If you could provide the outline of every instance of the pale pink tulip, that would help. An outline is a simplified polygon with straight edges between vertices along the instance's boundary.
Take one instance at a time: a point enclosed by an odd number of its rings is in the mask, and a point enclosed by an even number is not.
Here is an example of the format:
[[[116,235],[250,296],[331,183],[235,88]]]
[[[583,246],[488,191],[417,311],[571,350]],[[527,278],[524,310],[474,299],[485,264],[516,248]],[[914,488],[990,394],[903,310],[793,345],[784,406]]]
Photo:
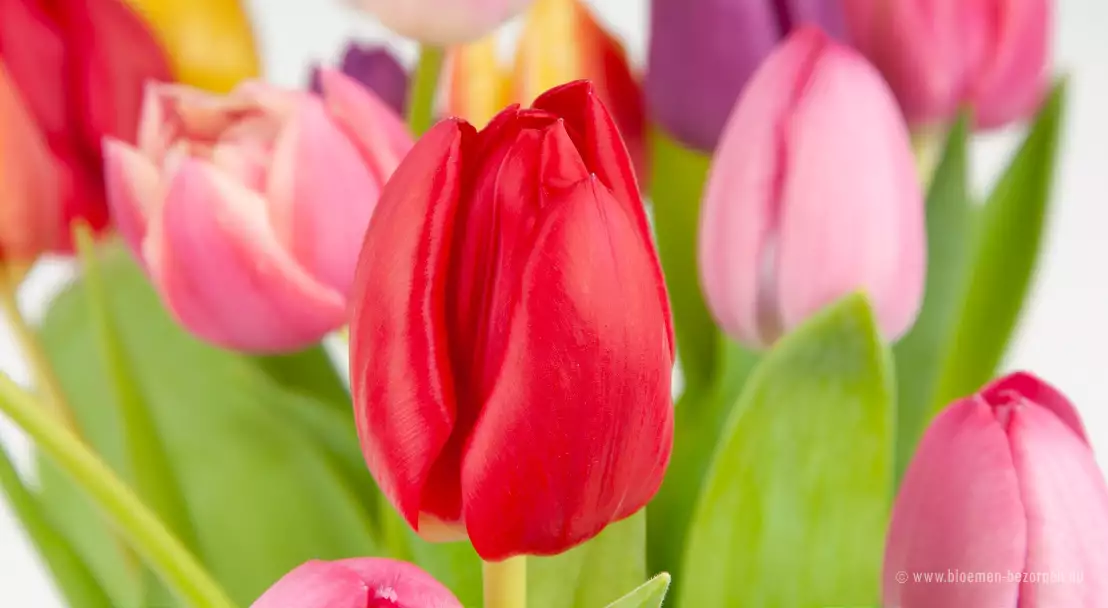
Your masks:
[[[199,337],[225,347],[250,351],[285,351],[307,346],[345,323],[347,298],[362,240],[382,186],[413,142],[398,117],[373,94],[337,72],[325,72],[322,96],[276,89],[261,83],[246,83],[225,98],[174,85],[151,85],[146,96],[137,149],[116,140],[105,141],[106,175],[110,202],[117,225],[179,322]]]
[[[351,4],[360,8],[373,15],[385,26],[401,35],[434,45],[453,45],[473,41],[489,33],[502,23],[522,10],[534,0],[346,0]]]
[[[744,90],[728,122],[712,166],[702,209],[699,254],[702,285],[714,316],[728,333],[752,347],[765,347],[819,309],[852,292],[864,290],[873,303],[881,330],[889,340],[900,335],[913,323],[920,304],[925,266],[924,207],[908,134],[891,92],[874,68],[859,55],[811,26],[794,31],[763,63]]]
[[[1108,605],[1108,487],[1095,459],[1076,411],[1063,395],[1031,374],[1016,373],[994,383],[975,395],[953,403],[935,419],[923,438],[905,476],[893,510],[885,556],[883,590],[884,606],[903,608],[1100,608]]]
[[[974,110],[977,124],[983,127],[998,127],[1032,114],[1038,106],[1049,83],[1049,65],[1052,0],[844,0],[844,8],[851,37],[855,45],[874,62],[887,78],[896,94],[910,123],[922,126],[950,121],[964,105]]]
[[[355,558],[332,562],[310,561],[289,572],[252,604],[252,608],[460,608],[461,605],[448,589],[419,568],[408,563],[382,558]]]

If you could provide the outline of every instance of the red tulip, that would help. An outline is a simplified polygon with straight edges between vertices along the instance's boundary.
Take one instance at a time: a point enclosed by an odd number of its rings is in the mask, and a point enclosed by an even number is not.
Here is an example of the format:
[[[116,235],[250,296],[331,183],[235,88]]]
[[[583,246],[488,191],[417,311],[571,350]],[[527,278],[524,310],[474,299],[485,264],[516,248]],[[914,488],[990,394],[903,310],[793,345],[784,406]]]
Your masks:
[[[611,118],[589,83],[580,81],[549,90],[530,109],[508,108],[480,132],[458,118],[441,122],[416,144],[385,188],[368,231],[356,274],[350,337],[350,359],[356,420],[367,465],[392,503],[422,536],[434,539],[467,534],[481,557],[495,561],[518,554],[555,554],[590,539],[610,523],[639,511],[658,489],[670,454],[673,419],[670,391],[673,339],[666,294],[629,158]]]
[[[71,249],[69,226],[74,219],[83,219],[95,229],[103,229],[108,222],[102,173],[101,139],[107,136],[134,142],[145,81],[171,79],[166,57],[145,25],[131,10],[117,0],[0,0],[0,56],[29,110],[53,157],[62,209],[55,248],[66,252]]]
[[[355,558],[329,562],[314,560],[305,563],[288,573],[253,603],[251,608],[461,608],[461,604],[444,586],[416,566],[403,562],[381,558]]]
[[[1064,396],[1032,375],[1020,373],[999,380],[976,395],[954,403],[936,418],[926,433],[907,472],[894,507],[886,548],[883,589],[884,605],[905,608],[1090,608],[1108,606],[1108,487],[1095,459],[1076,411]]]

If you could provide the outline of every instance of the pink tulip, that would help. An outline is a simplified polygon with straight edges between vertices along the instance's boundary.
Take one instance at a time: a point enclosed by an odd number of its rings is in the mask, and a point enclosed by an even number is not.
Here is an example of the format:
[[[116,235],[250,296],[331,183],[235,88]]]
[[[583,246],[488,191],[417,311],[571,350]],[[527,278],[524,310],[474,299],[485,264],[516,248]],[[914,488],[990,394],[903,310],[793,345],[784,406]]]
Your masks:
[[[1108,606],[1108,488],[1095,460],[1076,411],[1064,396],[1031,374],[1017,373],[999,380],[972,397],[955,402],[936,418],[926,433],[907,472],[894,507],[886,548],[883,589],[884,605],[899,608],[1088,608]]]
[[[398,117],[373,94],[336,71],[322,75],[323,96],[279,90],[260,83],[246,83],[225,98],[179,86],[151,85],[146,96],[137,149],[114,139],[105,141],[106,170],[109,198],[118,227],[179,322],[201,338],[225,347],[250,351],[285,351],[307,346],[345,323],[347,298],[362,240],[382,186],[413,142]]]
[[[402,35],[433,45],[453,45],[473,41],[491,32],[499,25],[524,9],[532,0],[346,0],[351,4],[364,10],[376,17],[383,25]]]
[[[414,565],[384,558],[356,558],[332,562],[310,561],[289,572],[252,604],[252,608],[460,608],[461,605],[448,589]]]
[[[1049,33],[1051,29],[1051,0],[843,0],[849,31],[855,45],[877,65],[891,84],[911,125],[922,125],[950,121],[964,104],[973,108],[979,127],[998,127],[1032,114],[1038,106],[1049,83]]]
[[[925,266],[925,244],[923,202],[907,131],[890,91],[874,68],[852,50],[810,26],[794,31],[764,62],[747,85],[731,115],[713,163],[702,210],[699,252],[702,284],[711,310],[725,331],[752,347],[765,347],[819,309],[852,292],[864,289],[873,303],[882,332],[892,340],[912,325],[920,305]]]

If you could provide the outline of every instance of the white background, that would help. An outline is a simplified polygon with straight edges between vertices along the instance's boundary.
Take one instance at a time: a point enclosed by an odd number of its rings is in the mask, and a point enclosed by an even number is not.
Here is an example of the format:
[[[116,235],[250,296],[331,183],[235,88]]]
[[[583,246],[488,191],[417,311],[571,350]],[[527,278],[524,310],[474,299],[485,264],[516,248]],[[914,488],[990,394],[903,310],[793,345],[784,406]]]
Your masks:
[[[1077,403],[1104,464],[1108,465],[1108,415],[1104,408],[1108,370],[1108,217],[1108,77],[1108,5],[1101,0],[1060,0],[1057,4],[1054,45],[1058,69],[1072,75],[1060,173],[1041,272],[1007,367],[1031,370],[1057,385]],[[251,4],[270,79],[287,86],[301,85],[310,61],[334,59],[346,39],[381,40],[384,33],[374,22],[337,3],[314,0],[252,0]],[[0,500],[0,608],[49,608],[61,605],[47,577],[5,505]],[[646,2],[642,0],[591,0],[602,16],[625,37],[634,60],[641,62],[645,51]],[[46,302],[69,273],[64,262],[48,262],[38,269],[21,295],[25,310],[36,320]],[[1010,133],[991,137],[975,149],[975,180],[983,189],[1001,168],[1018,134]],[[27,374],[5,325],[0,325],[0,368],[23,381]],[[27,467],[27,441],[0,416],[0,440],[16,452],[19,463]],[[414,47],[394,38],[389,43],[409,62],[414,56]]]

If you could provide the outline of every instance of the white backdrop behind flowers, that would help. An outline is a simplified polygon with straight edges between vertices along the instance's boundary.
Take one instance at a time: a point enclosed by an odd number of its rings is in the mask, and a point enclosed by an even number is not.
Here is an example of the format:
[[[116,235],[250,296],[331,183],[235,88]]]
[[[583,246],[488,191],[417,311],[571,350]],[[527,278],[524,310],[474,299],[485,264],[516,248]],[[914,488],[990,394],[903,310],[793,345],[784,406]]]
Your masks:
[[[1053,43],[1057,68],[1070,76],[1068,104],[1052,213],[1039,274],[1005,368],[1028,369],[1061,388],[1075,402],[1085,420],[1102,467],[1108,468],[1108,292],[1108,89],[1108,5],[1099,0],[1063,0],[1058,2]],[[310,2],[306,0],[251,0],[250,5],[269,80],[285,86],[303,85],[311,62],[335,59],[348,39],[385,42],[408,64],[414,60],[415,46],[393,36],[367,18],[343,6],[341,2]],[[61,604],[46,574],[5,504],[0,500],[0,607],[52,608]],[[597,12],[625,41],[634,62],[641,66],[646,47],[647,0],[590,0]],[[73,273],[64,261],[50,260],[40,265],[21,293],[21,302],[33,321],[38,319],[50,299]],[[976,184],[983,190],[1004,165],[1019,132],[993,134],[974,145],[973,170]],[[5,322],[0,325],[0,367],[22,382],[28,374]],[[30,463],[28,442],[5,420],[0,417],[0,440],[14,451],[19,465],[26,468]]]

